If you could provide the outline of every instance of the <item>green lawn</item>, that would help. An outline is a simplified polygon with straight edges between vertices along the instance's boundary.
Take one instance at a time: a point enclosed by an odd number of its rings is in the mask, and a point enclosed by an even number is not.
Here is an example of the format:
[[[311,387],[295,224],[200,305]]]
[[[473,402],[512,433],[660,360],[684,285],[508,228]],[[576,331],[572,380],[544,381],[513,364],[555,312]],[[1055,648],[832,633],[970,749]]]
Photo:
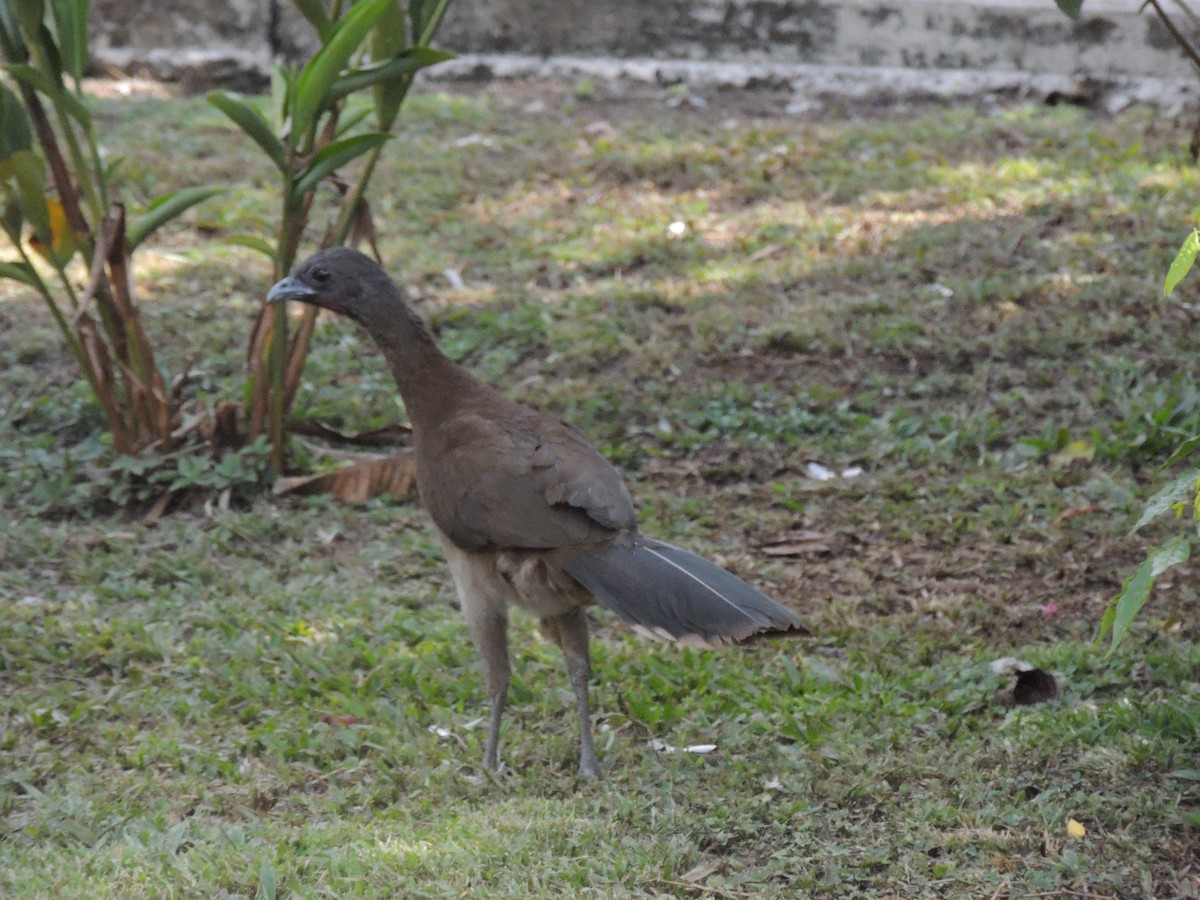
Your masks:
[[[1089,646],[1105,604],[1170,522],[1126,535],[1180,437],[1200,431],[1196,284],[1162,299],[1162,275],[1190,225],[1200,181],[1184,150],[1191,127],[1139,109],[1108,119],[1076,108],[937,106],[838,109],[815,121],[767,113],[781,98],[712,94],[705,109],[666,106],[679,92],[517,84],[416,97],[371,194],[383,254],[454,356],[519,399],[576,421],[628,475],[645,531],[713,557],[801,612],[815,637],[712,653],[641,642],[600,611],[594,615],[595,717],[604,781],[580,781],[573,705],[560,658],[526,618],[514,619],[515,678],[501,752],[511,772],[497,779],[481,771],[485,690],[434,538],[415,499],[354,505],[211,490],[153,523],[113,505],[140,498],[36,297],[0,282],[0,895],[13,897],[690,896],[1168,897],[1200,894],[1200,672],[1194,574],[1173,570],[1112,658]],[[276,184],[266,164],[201,98],[100,101],[107,153],[127,155],[122,193],[135,204],[184,182],[231,185],[141,252],[137,289],[169,375],[190,367],[189,403],[238,399],[248,325],[271,279],[266,261],[225,241],[236,233],[272,234]],[[320,325],[297,410],[352,431],[404,418],[381,358],[352,324],[331,318]],[[1060,698],[1011,710],[997,703],[990,661],[1014,654],[1055,674]],[[814,480],[808,464],[862,475]],[[1130,673],[1147,663],[1150,688]]]

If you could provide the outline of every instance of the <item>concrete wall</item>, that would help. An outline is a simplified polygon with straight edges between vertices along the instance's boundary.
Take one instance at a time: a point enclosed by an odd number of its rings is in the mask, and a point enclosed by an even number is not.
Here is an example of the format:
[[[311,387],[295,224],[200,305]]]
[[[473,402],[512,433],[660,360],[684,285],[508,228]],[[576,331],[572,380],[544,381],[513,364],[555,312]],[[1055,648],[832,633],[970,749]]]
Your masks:
[[[1100,79],[1130,77],[1188,79],[1196,74],[1153,13],[1139,13],[1140,0],[1084,0],[1084,18],[1073,23],[1060,13],[1052,0],[959,0],[953,3],[918,0],[513,0],[455,0],[438,44],[458,53],[683,60],[780,66],[827,66],[1040,73]],[[219,78],[223,71],[263,74],[274,51],[299,59],[311,51],[316,36],[285,0],[161,0],[93,0],[92,9],[94,40],[101,61],[126,67],[147,67],[159,75],[208,69]]]

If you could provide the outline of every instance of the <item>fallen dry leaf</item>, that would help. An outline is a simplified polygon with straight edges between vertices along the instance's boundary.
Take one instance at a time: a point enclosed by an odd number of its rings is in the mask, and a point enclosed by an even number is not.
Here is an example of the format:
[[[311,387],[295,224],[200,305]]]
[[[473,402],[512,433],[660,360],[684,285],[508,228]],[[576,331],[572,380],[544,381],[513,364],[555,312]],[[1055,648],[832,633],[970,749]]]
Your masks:
[[[341,715],[323,714],[318,718],[321,722],[332,727],[344,727],[358,723],[358,717],[351,715]]]
[[[409,452],[384,457],[362,458],[348,466],[329,472],[316,475],[279,478],[273,488],[274,495],[293,494],[304,496],[330,492],[335,498],[344,502],[358,503],[387,494],[400,497],[408,496],[415,483],[415,464]]]
[[[789,532],[759,544],[758,548],[767,556],[796,556],[808,554],[819,554],[832,552],[837,541],[837,535],[813,530],[799,530]]]
[[[717,859],[703,859],[680,877],[682,881],[689,884],[697,884],[702,882],[717,871],[721,865],[721,860]]]

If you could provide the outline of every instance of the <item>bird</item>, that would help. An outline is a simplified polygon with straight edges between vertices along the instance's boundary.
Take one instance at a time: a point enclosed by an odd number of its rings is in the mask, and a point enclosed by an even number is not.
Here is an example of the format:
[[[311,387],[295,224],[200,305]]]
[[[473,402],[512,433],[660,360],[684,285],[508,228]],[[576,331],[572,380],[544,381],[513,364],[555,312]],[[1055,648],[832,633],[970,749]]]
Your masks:
[[[797,614],[722,568],[689,551],[638,533],[634,503],[621,475],[574,426],[513,401],[442,353],[426,321],[409,305],[401,289],[371,257],[345,246],[317,251],[269,289],[268,302],[296,301],[329,310],[359,323],[374,341],[389,365],[410,420],[416,485],[441,543],[471,639],[482,661],[489,708],[483,763],[490,772],[503,771],[499,755],[501,723],[511,678],[507,628],[509,606],[520,607],[538,618],[540,630],[561,649],[580,721],[580,775],[593,780],[601,775],[591,730],[588,696],[591,667],[586,608],[597,600],[642,636],[688,645],[713,646],[768,636],[808,634]]]

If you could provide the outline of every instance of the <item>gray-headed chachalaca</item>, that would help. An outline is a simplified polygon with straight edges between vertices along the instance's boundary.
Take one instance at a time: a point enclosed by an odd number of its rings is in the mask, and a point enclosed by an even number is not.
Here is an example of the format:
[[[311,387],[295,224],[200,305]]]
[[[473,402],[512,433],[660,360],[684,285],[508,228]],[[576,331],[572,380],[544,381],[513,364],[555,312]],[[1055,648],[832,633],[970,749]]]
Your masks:
[[[497,770],[499,730],[510,680],[506,609],[511,602],[539,617],[543,631],[563,650],[581,725],[581,772],[590,778],[599,774],[588,715],[589,647],[585,608],[595,597],[638,632],[656,638],[703,645],[739,642],[758,635],[804,631],[796,615],[728,572],[687,551],[638,534],[633,503],[620,475],[575,428],[510,400],[443,355],[426,323],[410,308],[399,289],[370,258],[352,249],[332,248],[315,254],[269,291],[270,301],[301,301],[348,316],[368,330],[388,361],[411,419],[418,489],[440,537],[473,642],[482,658],[491,703],[484,762],[488,769]]]

